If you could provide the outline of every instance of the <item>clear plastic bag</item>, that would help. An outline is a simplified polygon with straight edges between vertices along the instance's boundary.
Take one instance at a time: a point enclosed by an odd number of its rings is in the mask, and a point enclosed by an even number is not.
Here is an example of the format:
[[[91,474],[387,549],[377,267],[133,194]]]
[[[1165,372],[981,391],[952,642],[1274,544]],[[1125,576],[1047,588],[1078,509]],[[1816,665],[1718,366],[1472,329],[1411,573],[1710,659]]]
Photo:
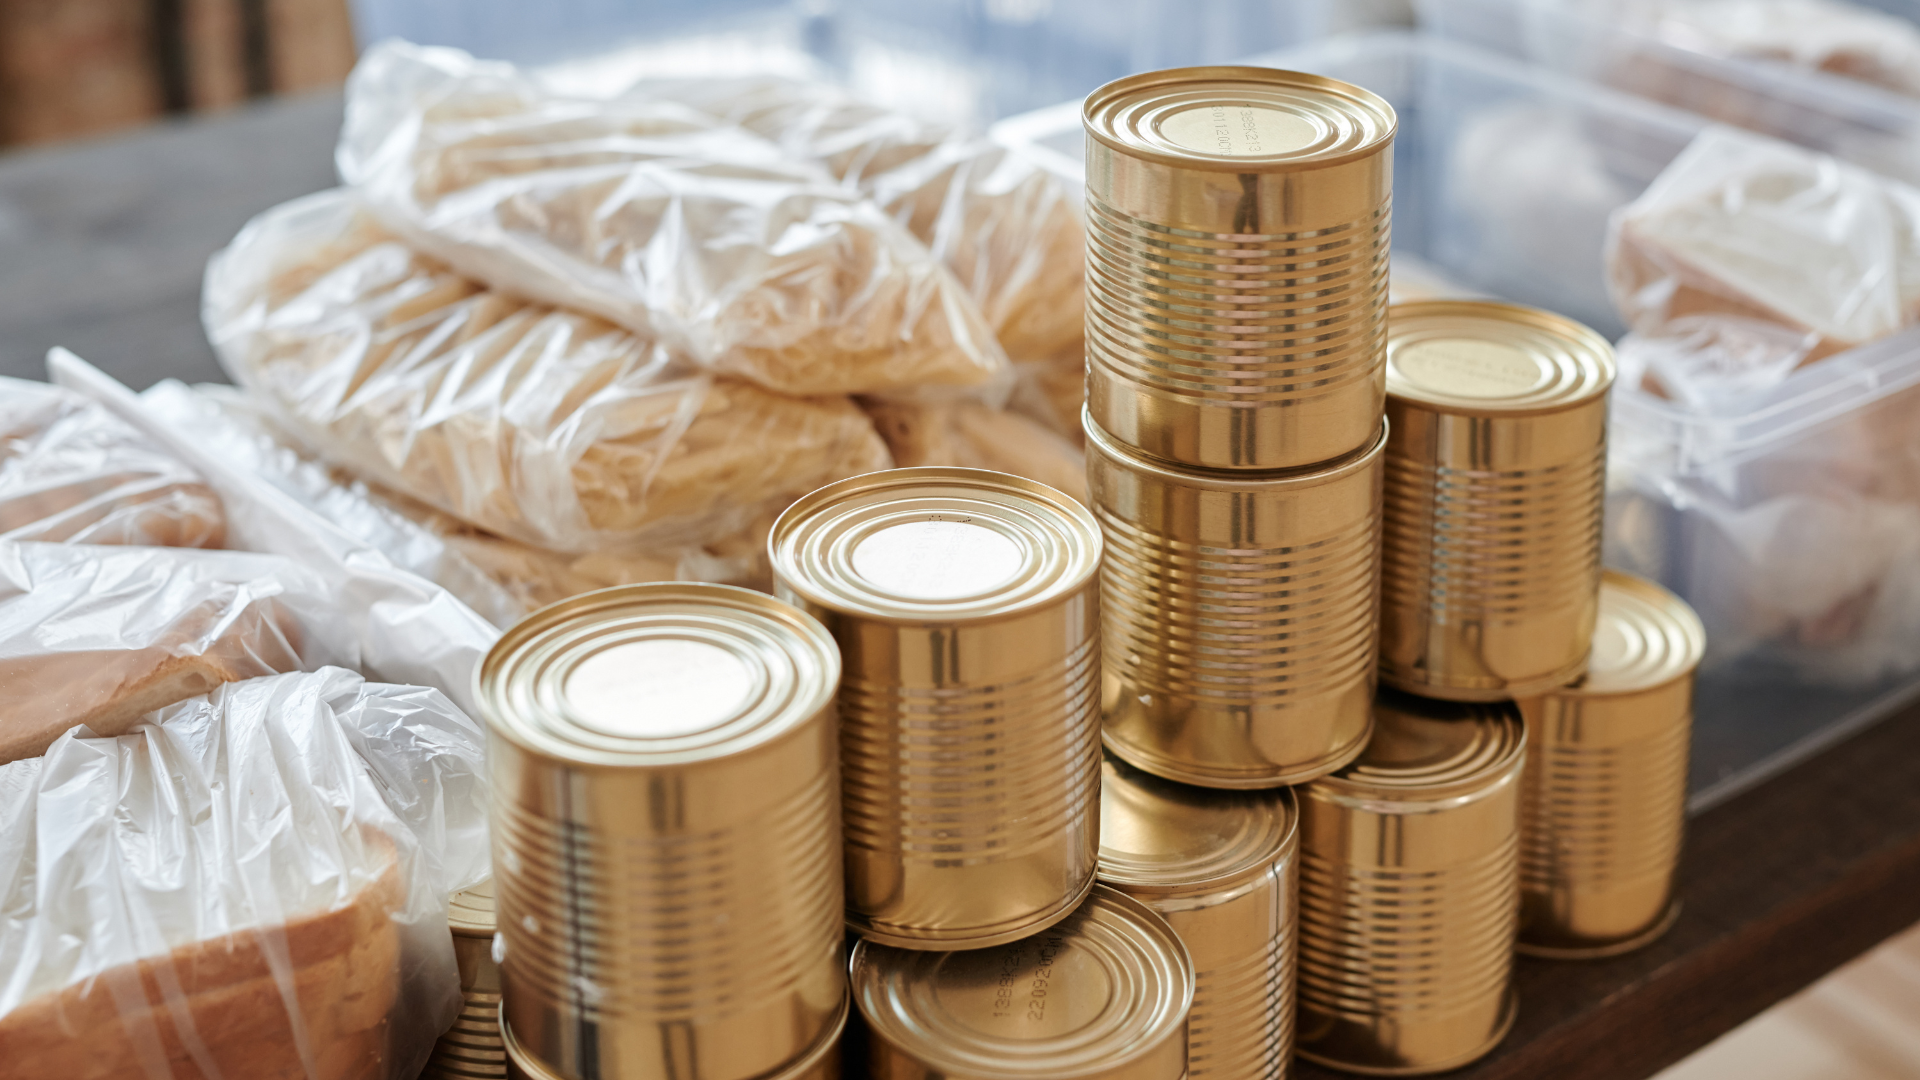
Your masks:
[[[335,609],[326,581],[311,569],[274,555],[142,547],[104,547],[23,542],[0,544],[0,763],[35,756],[71,727],[84,724],[100,735],[120,735],[150,712],[240,679],[330,665],[358,666],[358,645]]]
[[[865,405],[900,467],[949,466],[993,470],[1031,479],[1052,487],[1084,503],[1088,502],[1084,454],[1078,446],[1028,417],[970,402],[924,405],[874,401]]]
[[[221,361],[235,379],[269,403],[279,421],[300,440],[355,473],[503,537],[562,552],[648,549],[737,534],[768,513],[829,481],[889,466],[886,449],[856,406],[846,397],[791,398],[680,366],[664,349],[599,319],[536,305],[477,285],[397,242],[364,217],[350,194],[332,191],[282,206],[257,218],[208,268],[205,321]]]
[[[1920,96],[1920,27],[1893,15],[1857,4],[1823,0],[1661,0],[1650,3],[1634,4],[1629,24],[1670,44],[1695,52],[1777,61],[1812,70],[1822,71],[1909,95]]]
[[[412,1080],[462,1003],[446,919],[446,897],[487,875],[484,734],[435,690],[367,683],[349,671],[330,669],[238,682],[162,711],[148,724],[113,738],[75,730],[39,758],[0,766],[0,1063],[8,1075],[85,1080],[294,1080]]]
[[[421,250],[496,288],[605,317],[716,372],[746,378],[768,389],[796,395],[987,387],[1005,379],[1009,366],[978,307],[928,249],[877,208],[811,165],[792,160],[771,143],[681,105],[653,98],[585,99],[549,91],[506,64],[481,62],[457,51],[388,43],[369,49],[349,83],[347,120],[337,157],[341,173],[383,223]]]
[[[192,470],[160,451],[117,418],[74,394],[43,383],[0,377],[0,540],[15,540],[205,548],[219,548],[225,539],[225,516],[218,498]]]

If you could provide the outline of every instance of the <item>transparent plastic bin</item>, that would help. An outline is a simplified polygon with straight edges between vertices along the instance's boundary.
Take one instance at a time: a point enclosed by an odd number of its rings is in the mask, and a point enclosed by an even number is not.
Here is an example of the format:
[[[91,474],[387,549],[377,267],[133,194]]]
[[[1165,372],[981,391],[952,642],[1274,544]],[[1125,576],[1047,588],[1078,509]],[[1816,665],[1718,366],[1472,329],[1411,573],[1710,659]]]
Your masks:
[[[1699,678],[1691,785],[1695,809],[1714,804],[1881,715],[1920,688],[1920,331],[1912,331],[1803,368],[1766,396],[1729,415],[1692,415],[1626,386],[1614,392],[1607,544],[1608,563],[1661,581],[1698,607],[1709,628],[1710,657]],[[1602,249],[1609,213],[1634,198],[1708,124],[1703,118],[1443,40],[1406,33],[1350,38],[1257,58],[1255,62],[1338,77],[1379,92],[1396,107],[1401,125],[1395,154],[1394,254],[1414,256],[1464,288],[1564,312],[1616,337],[1624,331],[1605,294]],[[1809,505],[1838,521],[1876,501],[1886,509],[1872,537],[1848,528],[1830,529],[1801,557],[1835,566],[1873,566],[1880,620],[1852,653],[1843,639],[1862,597],[1848,592],[1834,616],[1784,628],[1757,608],[1805,567],[1753,555],[1769,516],[1805,524]],[[992,132],[1073,181],[1084,176],[1077,102],[1003,120]],[[1890,524],[1909,514],[1916,520],[1907,547]]]
[[[1683,108],[1714,120],[1791,141],[1911,182],[1920,183],[1920,99],[1845,77],[1770,60],[1722,56],[1683,48],[1626,28],[1568,0],[1416,0],[1423,31],[1531,62],[1554,71]],[[1881,0],[1872,6],[1920,23],[1920,0]]]

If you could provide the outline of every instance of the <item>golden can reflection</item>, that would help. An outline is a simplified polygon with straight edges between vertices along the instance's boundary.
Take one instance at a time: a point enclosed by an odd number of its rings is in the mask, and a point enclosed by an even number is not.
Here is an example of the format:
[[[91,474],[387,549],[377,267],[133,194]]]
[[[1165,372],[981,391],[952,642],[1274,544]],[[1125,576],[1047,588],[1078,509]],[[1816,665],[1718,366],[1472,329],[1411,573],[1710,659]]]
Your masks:
[[[1098,88],[1085,102],[1088,237],[1087,306],[1088,408],[1100,428],[1151,456],[1188,467],[1263,470],[1305,467],[1348,455],[1371,442],[1381,410],[1395,115],[1386,101],[1363,89],[1323,77],[1256,67],[1197,67],[1133,75]]]
[[[903,950],[865,941],[855,947],[851,965],[851,991],[866,1039],[865,1054],[872,1077],[901,1080],[1179,1080],[1187,1073],[1187,1020],[1194,993],[1192,965],[1184,946],[1166,922],[1145,906],[1112,889],[1099,885],[1068,918],[1030,937],[982,949],[948,952]]]
[[[1598,333],[1557,315],[1505,304],[1449,301],[1398,305],[1390,312],[1386,408],[1392,432],[1386,452],[1385,525],[1380,641],[1382,682],[1438,699],[1488,701],[1533,695],[1564,685],[1584,671],[1598,601],[1608,394],[1615,373],[1612,349]]]
[[[1183,782],[1219,788],[1256,788],[1298,783],[1335,770],[1358,754],[1367,740],[1375,675],[1383,430],[1376,420],[1375,441],[1367,450],[1321,469],[1259,477],[1172,469],[1134,454],[1087,417],[1089,492],[1108,546],[1101,578],[1105,670],[1103,739],[1113,753],[1143,770]]]
[[[1510,985],[1519,900],[1518,863],[1521,783],[1526,741],[1519,715],[1511,704],[1445,703],[1382,690],[1376,709],[1374,733],[1363,755],[1342,771],[1299,788],[1301,824],[1301,943],[1297,1043],[1300,1056],[1341,1069],[1372,1075],[1414,1075],[1457,1069],[1492,1050],[1512,1024],[1514,1005]]]
[[[697,1080],[755,1080],[782,1072],[832,1038],[845,1008],[837,758],[832,703],[840,665],[831,637],[804,613],[764,595],[718,585],[660,584],[627,586],[584,594],[531,614],[500,638],[477,673],[477,695],[488,729],[493,795],[493,862],[501,939],[502,1035],[519,1074],[571,1077],[672,1075]]]
[[[506,1054],[499,1027],[500,987],[499,971],[492,954],[495,929],[493,883],[489,881],[455,894],[449,902],[449,919],[464,1004],[452,1028],[440,1036],[420,1080],[502,1080],[508,1075]]]
[[[848,924],[866,938],[905,948],[976,948],[1029,935],[1068,915],[1093,885],[1098,841],[1098,528],[1084,506],[1051,488],[1009,475],[969,469],[917,468],[875,473],[830,485],[798,501],[775,524],[770,545],[778,592],[826,624],[845,659],[839,701]]]
[[[1191,1080],[1280,1080],[1293,1056],[1298,829],[1294,798],[1288,788],[1260,791],[1212,791],[1160,779],[1109,757],[1102,768],[1100,881],[1146,904],[1167,921],[1187,948],[1195,966],[1195,993],[1187,1031]]]
[[[1705,650],[1705,631],[1697,615],[1681,600],[1655,583],[1609,570],[1603,579],[1591,659],[1585,678],[1576,684],[1518,703],[1528,725],[1529,750],[1523,814],[1521,952],[1555,958],[1613,956],[1648,944],[1668,928],[1679,909],[1674,884],[1684,831],[1693,674]]]

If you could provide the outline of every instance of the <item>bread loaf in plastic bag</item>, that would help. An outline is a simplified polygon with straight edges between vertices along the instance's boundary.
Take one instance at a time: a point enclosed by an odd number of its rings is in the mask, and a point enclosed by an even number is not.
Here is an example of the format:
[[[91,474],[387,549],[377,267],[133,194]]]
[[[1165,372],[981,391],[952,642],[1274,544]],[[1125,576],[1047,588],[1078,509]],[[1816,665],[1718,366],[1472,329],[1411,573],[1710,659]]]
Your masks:
[[[19,540],[209,548],[223,546],[226,519],[218,497],[193,470],[162,452],[110,413],[73,393],[48,384],[0,377],[0,540]]]
[[[133,731],[110,738],[79,730],[62,737],[45,756],[0,767],[0,1070],[11,1076],[90,1080],[412,1080],[462,1003],[446,917],[446,897],[487,875],[483,731],[435,690],[368,683],[339,668],[237,682],[161,711]]]
[[[745,378],[775,392],[802,395],[990,386],[1008,375],[1007,362],[977,305],[927,248],[870,202],[755,135],[678,104],[651,97],[596,99],[551,92],[506,63],[476,61],[463,53],[391,42],[369,49],[349,81],[347,118],[337,157],[341,174],[387,227],[464,274],[530,298],[602,316],[685,356],[706,370]]]
[[[336,611],[324,577],[283,557],[236,552],[15,542],[0,544],[0,763],[38,755],[66,730],[84,724],[98,735],[119,735],[152,711],[234,681],[332,664],[356,666],[360,660],[358,645]]]
[[[660,345],[596,318],[539,305],[481,286],[400,243],[365,217],[351,195],[336,190],[286,204],[255,219],[209,266],[204,300],[206,328],[226,371],[271,407],[278,422],[328,461],[492,533],[548,549],[574,553],[656,547],[736,534],[798,496],[836,479],[889,466],[885,447],[852,400],[842,396],[788,397],[687,367]]]
[[[1044,483],[1084,503],[1088,502],[1085,459],[1081,449],[1061,435],[1020,414],[997,410],[972,402],[925,405],[878,401],[865,404],[900,467],[951,466],[1003,472]]]

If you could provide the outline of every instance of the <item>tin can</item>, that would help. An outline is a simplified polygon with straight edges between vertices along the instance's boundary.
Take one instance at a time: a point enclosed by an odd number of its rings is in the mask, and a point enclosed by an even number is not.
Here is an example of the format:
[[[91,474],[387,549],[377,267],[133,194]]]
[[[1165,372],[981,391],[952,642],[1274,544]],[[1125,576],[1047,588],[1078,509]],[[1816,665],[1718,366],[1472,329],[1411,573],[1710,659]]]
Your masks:
[[[569,1077],[685,1076],[706,1080],[758,1080],[809,1059],[837,1037],[845,996],[836,746],[832,704],[840,666],[831,636],[802,612],[761,593],[715,585],[650,583],[583,594],[533,613],[503,635],[479,667],[475,692],[489,730],[494,868],[501,941],[502,1036],[518,1074]]]
[[[850,1080],[863,1074],[843,1072],[842,1044],[848,1021],[850,1007],[843,1003],[826,1036],[817,1042],[804,1057],[777,1072],[755,1080]],[[505,1074],[512,1080],[570,1080],[548,1068],[528,1054],[513,1040],[510,1029],[503,1028],[510,1070]]]
[[[1098,847],[1099,653],[1096,575],[1102,553],[1099,529],[1084,506],[1045,485],[999,473],[957,468],[916,468],[874,473],[829,485],[796,502],[776,523],[769,542],[777,592],[824,622],[839,645],[844,663],[839,699],[848,924],[866,939],[900,947],[938,950],[986,947],[1034,933],[1067,916],[1093,886]]]
[[[1518,867],[1520,788],[1527,741],[1513,704],[1433,702],[1383,689],[1376,707],[1374,734],[1364,754],[1346,769],[1300,788],[1301,844],[1298,1054],[1346,1071],[1375,1075],[1415,1075],[1456,1069],[1486,1054],[1504,1037],[1515,1016],[1510,984],[1519,901]]]
[[[1109,757],[1102,771],[1100,881],[1146,904],[1165,919],[1186,946],[1195,967],[1195,993],[1188,1026],[1188,1075],[1194,1080],[1281,1080],[1293,1055],[1298,828],[1294,797],[1287,788],[1264,791],[1212,791],[1160,779]]]
[[[449,902],[449,919],[464,1005],[452,1028],[440,1036],[420,1080],[504,1080],[508,1075],[506,1054],[499,1027],[500,977],[492,952],[496,927],[492,881],[456,893]]]
[[[1578,679],[1585,666],[1597,610],[1605,475],[1607,396],[1616,371],[1611,345],[1592,330],[1557,315],[1502,303],[1445,301],[1393,307],[1388,347],[1387,412],[1392,432],[1386,451],[1385,528],[1380,638],[1382,682],[1417,694],[1454,700],[1489,701],[1536,695]]]
[[[1529,754],[1523,798],[1521,952],[1551,958],[1601,957],[1633,950],[1658,938],[1678,915],[1675,880],[1684,829],[1693,678],[1706,646],[1702,621],[1681,599],[1652,582],[1607,570],[1600,589],[1599,613],[1588,670],[1581,682],[1518,703],[1527,724]]]
[[[1366,90],[1324,77],[1255,67],[1194,67],[1129,76],[1098,88],[1085,102],[1088,243],[1086,341],[1089,410],[1104,431],[1154,457],[1188,467],[1264,470],[1305,467],[1345,456],[1371,443],[1382,407],[1395,113],[1384,100]]]
[[[1387,435],[1377,419],[1372,446],[1327,467],[1259,477],[1171,468],[1132,452],[1086,417],[1090,498],[1107,540],[1101,587],[1104,646],[1103,736],[1110,751],[1139,768],[1181,782],[1220,788],[1257,788],[1299,783],[1335,770],[1359,754],[1368,737],[1375,677],[1382,464]]]
[[[1116,890],[1100,885],[1067,919],[1034,936],[984,949],[940,953],[896,949],[867,940],[854,947],[850,989],[866,1035],[870,1076],[887,1080],[1180,1080],[1187,1075],[1187,1021],[1195,990],[1192,963],[1177,934],[1152,910]]]

